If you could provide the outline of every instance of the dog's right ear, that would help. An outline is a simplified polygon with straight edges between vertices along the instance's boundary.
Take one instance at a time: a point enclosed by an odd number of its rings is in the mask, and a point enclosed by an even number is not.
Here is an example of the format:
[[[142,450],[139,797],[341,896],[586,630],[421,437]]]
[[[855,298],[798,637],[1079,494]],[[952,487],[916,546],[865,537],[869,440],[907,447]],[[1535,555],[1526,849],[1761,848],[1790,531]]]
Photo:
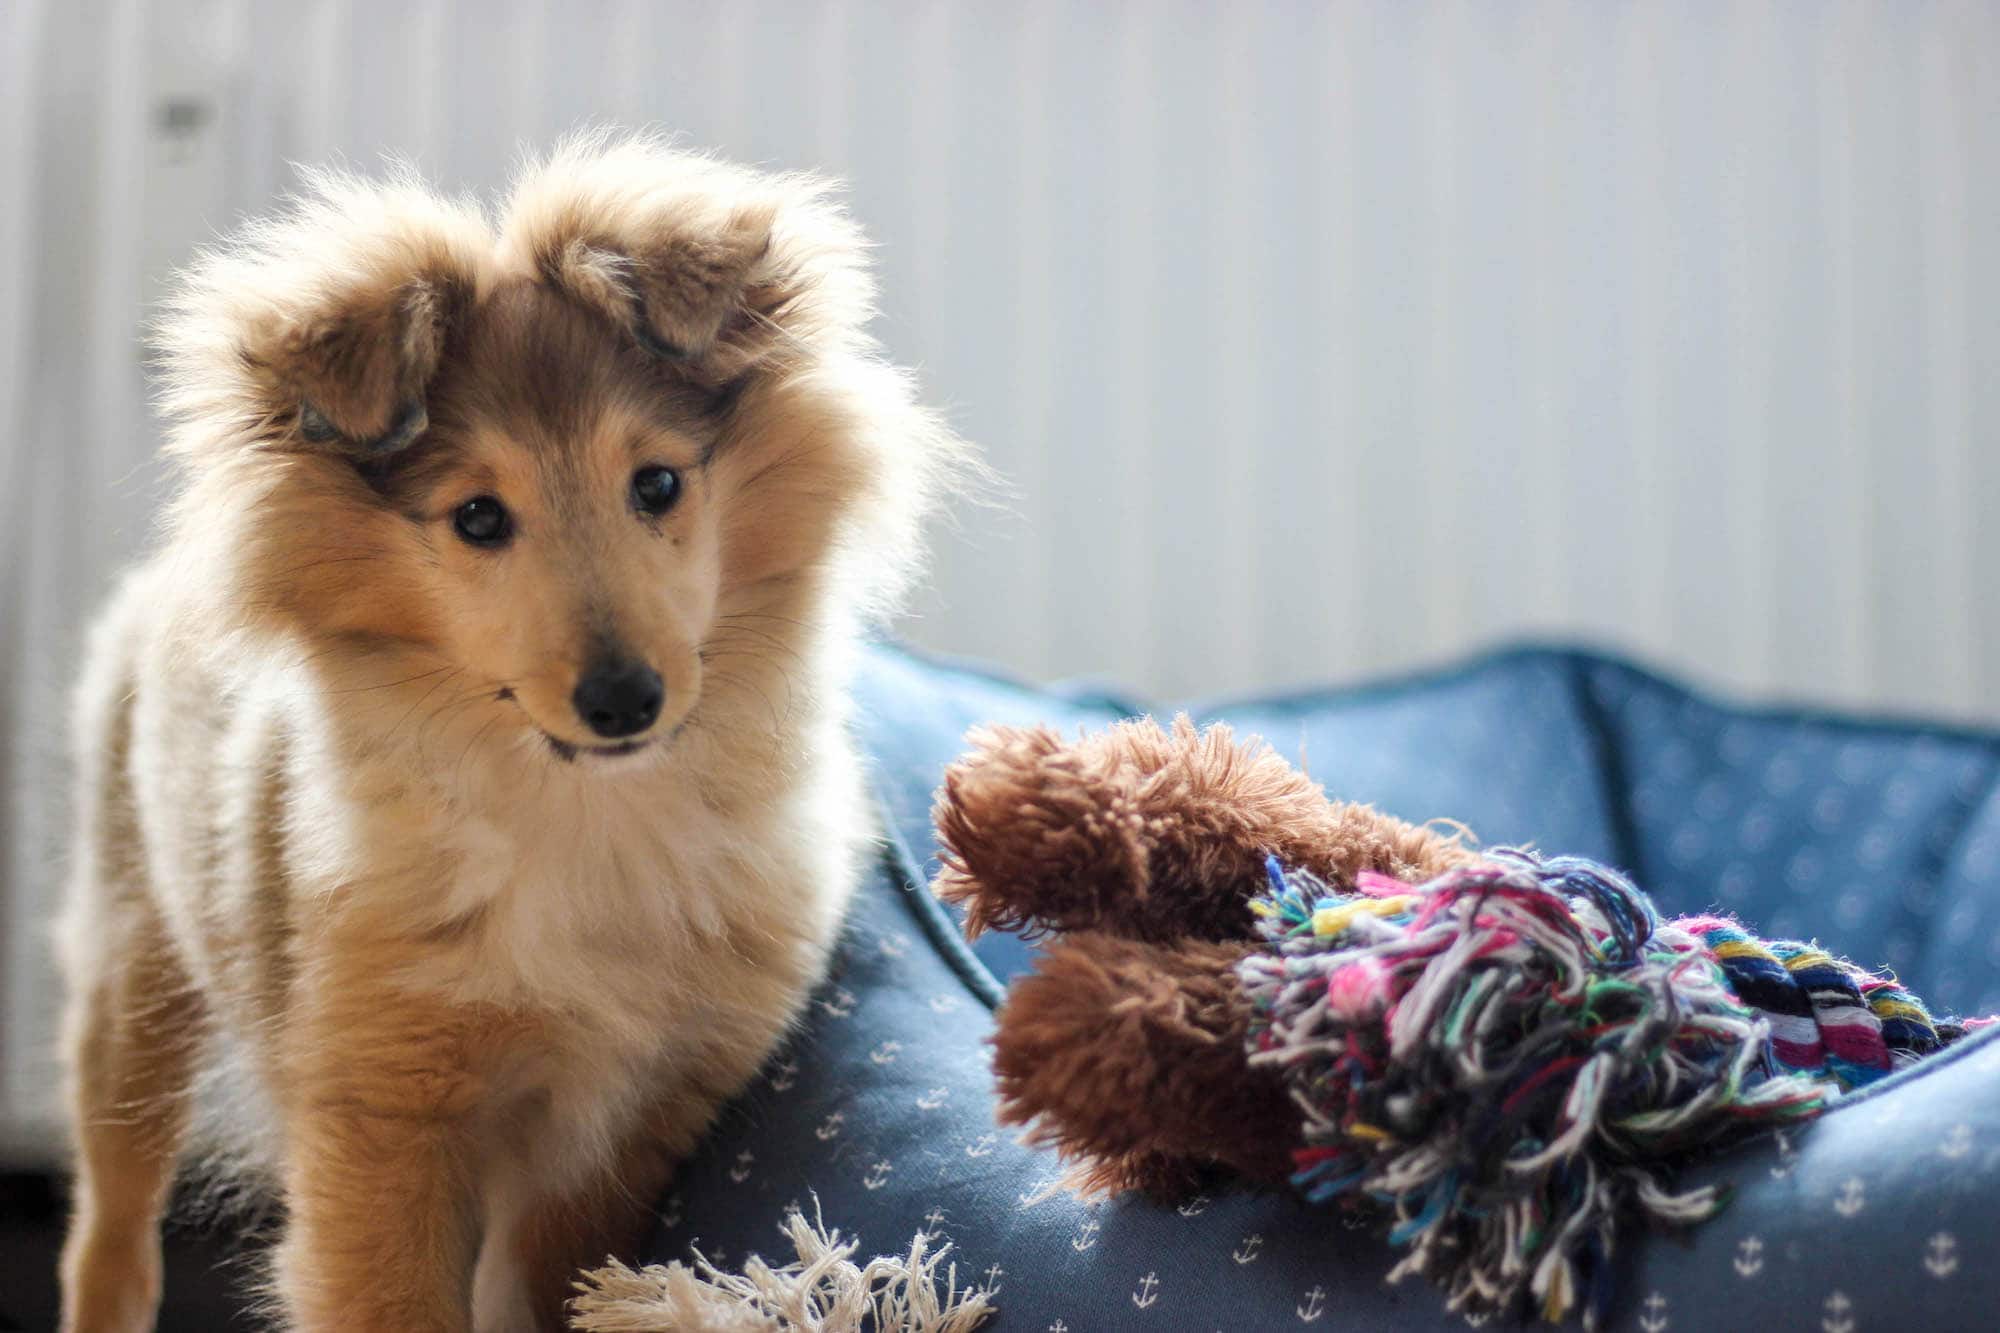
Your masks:
[[[453,331],[476,301],[491,240],[476,214],[437,197],[406,176],[381,183],[324,174],[308,179],[312,192],[287,214],[249,229],[234,242],[205,255],[183,275],[156,336],[165,372],[163,406],[176,423],[175,442],[184,452],[246,437],[268,447],[338,453],[362,462],[387,457],[415,443],[429,423],[425,395]]]
[[[428,426],[425,391],[439,364],[449,332],[470,303],[470,285],[461,275],[431,267],[403,271],[395,267],[326,294],[320,303],[276,317],[245,335],[244,360],[268,380],[277,417],[291,413],[294,434],[302,444],[352,454],[361,459],[385,457],[412,445]]]

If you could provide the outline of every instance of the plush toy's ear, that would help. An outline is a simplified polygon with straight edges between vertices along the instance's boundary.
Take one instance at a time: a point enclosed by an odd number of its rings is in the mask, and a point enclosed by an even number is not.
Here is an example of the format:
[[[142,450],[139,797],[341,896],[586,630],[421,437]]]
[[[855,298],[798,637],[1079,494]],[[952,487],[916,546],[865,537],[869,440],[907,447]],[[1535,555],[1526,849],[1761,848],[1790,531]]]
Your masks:
[[[1349,883],[1361,869],[1423,880],[1473,856],[1453,841],[1363,806],[1330,802],[1318,785],[1261,742],[1238,743],[1225,725],[1199,731],[1183,716],[1168,730],[1147,719],[1117,724],[1079,741],[1067,741],[1051,729],[989,728],[972,734],[973,751],[948,769],[933,813],[943,853],[936,892],[965,908],[968,934],[991,928],[1041,933],[1096,929],[1144,940],[1241,939],[1251,934],[1245,901],[1265,887],[1268,856],[1336,883]]]
[[[502,251],[510,265],[530,270],[629,331],[635,342],[697,384],[719,389],[817,338],[858,332],[871,307],[858,234],[816,179],[762,174],[668,148],[653,140],[581,136],[530,168],[515,187],[503,228]]]
[[[1070,1180],[1086,1194],[1134,1189],[1167,1196],[1188,1192],[1206,1168],[1220,1165],[1267,1184],[1284,1180],[1300,1135],[1300,1117],[1276,1068],[1250,1066],[1245,1052],[1252,1011],[1235,974],[1235,965],[1252,945],[1192,941],[1167,947],[1086,931],[1052,944],[1033,972],[1015,982],[997,1016],[992,1041],[1002,1123],[1028,1127],[1029,1141],[1053,1147],[1077,1168]]]
[[[345,454],[362,461],[395,453],[419,439],[427,423],[425,394],[455,327],[475,301],[490,254],[491,235],[473,210],[440,198],[406,173],[377,181],[333,173],[315,173],[287,212],[247,228],[231,241],[202,255],[181,277],[155,336],[164,373],[163,407],[175,424],[174,447],[187,454],[226,448],[247,439],[269,446]]]

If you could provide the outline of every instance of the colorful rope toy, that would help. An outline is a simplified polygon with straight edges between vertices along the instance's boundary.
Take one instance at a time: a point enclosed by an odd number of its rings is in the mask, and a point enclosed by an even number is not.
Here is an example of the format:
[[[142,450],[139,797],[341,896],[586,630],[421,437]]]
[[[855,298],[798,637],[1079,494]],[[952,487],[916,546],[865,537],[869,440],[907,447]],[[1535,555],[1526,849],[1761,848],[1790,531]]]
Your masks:
[[[1416,886],[1367,871],[1344,893],[1270,860],[1268,892],[1249,903],[1265,946],[1237,964],[1251,1006],[1250,1064],[1280,1069],[1307,1122],[1291,1182],[1314,1202],[1376,1203],[1393,1213],[1392,1242],[1409,1250],[1389,1278],[1425,1273],[1446,1288],[1452,1308],[1469,1313],[1510,1311],[1527,1299],[1553,1322],[1581,1305],[1587,1328],[1602,1320],[1611,1299],[1609,1259],[1626,1216],[1683,1226],[1710,1217],[1726,1200],[1714,1186],[1676,1193],[1663,1182],[1665,1160],[1752,1128],[1811,1118],[1845,1090],[1872,1082],[1958,1039],[1972,1024],[1936,1019],[1902,987],[1805,943],[1761,941],[1725,917],[1661,919],[1648,896],[1615,871],[1591,861],[1503,848]]]
[[[1461,1312],[1604,1320],[1613,1301],[1613,1252],[1631,1222],[1691,1225],[1722,1206],[1721,1187],[1674,1188],[1667,1173],[1691,1154],[1754,1130],[1808,1120],[1836,1098],[1953,1042],[1972,1025],[1937,1019],[1899,985],[1801,943],[1764,941],[1719,916],[1662,920],[1649,898],[1618,873],[1588,860],[1474,848],[1460,835],[1337,800],[1267,747],[1180,720],[1169,730],[1142,719],[1072,739],[1048,729],[986,728],[947,774],[934,811],[942,852],[936,892],[964,908],[967,933],[1008,928],[1042,941],[1033,968],[1012,980],[992,1037],[999,1117],[1072,1162],[1071,1182],[1086,1192],[1185,1196],[1221,1173],[1383,1219],[1403,1252],[1390,1275],[1426,1274]]]

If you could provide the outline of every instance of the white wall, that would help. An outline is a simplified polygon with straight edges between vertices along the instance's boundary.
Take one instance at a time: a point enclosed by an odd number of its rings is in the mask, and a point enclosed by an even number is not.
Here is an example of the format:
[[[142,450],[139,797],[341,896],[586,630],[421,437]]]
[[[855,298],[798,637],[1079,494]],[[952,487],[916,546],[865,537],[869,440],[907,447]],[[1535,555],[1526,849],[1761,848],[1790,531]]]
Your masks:
[[[0,1124],[43,1101],[49,1077],[35,1045],[49,988],[34,927],[57,872],[59,689],[74,673],[75,628],[112,567],[140,541],[158,496],[135,337],[161,271],[285,186],[287,161],[404,151],[457,186],[497,184],[516,149],[590,117],[663,124],[742,159],[840,172],[882,250],[888,338],[1017,488],[1007,513],[966,512],[911,635],[1036,674],[1099,673],[1163,696],[1366,675],[1523,633],[1585,635],[1739,691],[2000,718],[2000,526],[1988,522],[2000,477],[2000,7],[1991,3],[1535,4],[1287,3],[707,3],[0,0],[0,721],[5,803]],[[170,104],[204,119],[185,136],[158,128]]]

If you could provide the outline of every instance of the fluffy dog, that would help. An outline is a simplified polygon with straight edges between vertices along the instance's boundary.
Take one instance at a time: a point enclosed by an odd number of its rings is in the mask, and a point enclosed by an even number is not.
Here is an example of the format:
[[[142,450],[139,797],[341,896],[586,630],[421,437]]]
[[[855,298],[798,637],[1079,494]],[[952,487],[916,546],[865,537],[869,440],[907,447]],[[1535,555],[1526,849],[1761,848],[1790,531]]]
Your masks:
[[[526,170],[494,217],[415,182],[315,175],[303,200],[195,263],[159,328],[170,452],[183,478],[155,554],[128,575],[95,633],[77,712],[81,773],[76,865],[60,930],[72,999],[66,1033],[79,1190],[62,1272],[68,1330],[148,1329],[162,1285],[158,1222],[179,1158],[204,1127],[203,1071],[228,1068],[224,1153],[270,1164],[285,1207],[270,1288],[285,1321],[315,1331],[558,1327],[571,1271],[627,1245],[668,1173],[786,1030],[826,961],[870,825],[842,700],[854,640],[870,616],[890,606],[914,564],[920,514],[961,450],[864,333],[872,295],[857,232],[816,183],[737,169],[639,138],[574,140]]]

